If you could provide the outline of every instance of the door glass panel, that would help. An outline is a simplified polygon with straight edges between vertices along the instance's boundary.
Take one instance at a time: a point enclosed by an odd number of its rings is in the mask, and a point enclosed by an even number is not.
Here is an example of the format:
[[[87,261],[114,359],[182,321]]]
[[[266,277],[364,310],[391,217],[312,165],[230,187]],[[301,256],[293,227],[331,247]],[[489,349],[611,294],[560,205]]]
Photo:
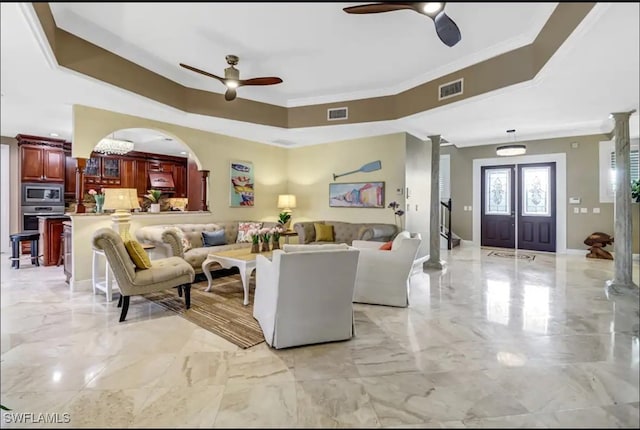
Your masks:
[[[524,198],[523,211],[522,215],[527,216],[550,216],[550,191],[549,187],[550,181],[550,169],[548,165],[544,167],[522,167],[523,179],[523,192],[522,194]]]
[[[491,169],[485,171],[485,182],[486,186],[485,190],[485,215],[511,215],[511,210],[510,200],[511,192],[510,188],[511,184],[510,178],[511,169]]]

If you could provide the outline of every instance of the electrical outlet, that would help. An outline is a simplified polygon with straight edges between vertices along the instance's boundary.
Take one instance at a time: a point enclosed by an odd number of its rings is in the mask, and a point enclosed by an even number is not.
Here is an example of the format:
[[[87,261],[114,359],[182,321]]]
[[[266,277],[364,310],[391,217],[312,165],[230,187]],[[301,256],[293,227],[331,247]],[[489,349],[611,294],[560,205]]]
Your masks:
[[[580,213],[588,213],[588,208],[580,208]]]
[[[595,214],[599,214],[600,212],[600,208],[593,208],[593,213]]]
[[[574,209],[574,214],[578,214],[579,213],[579,209],[580,208],[576,207]]]

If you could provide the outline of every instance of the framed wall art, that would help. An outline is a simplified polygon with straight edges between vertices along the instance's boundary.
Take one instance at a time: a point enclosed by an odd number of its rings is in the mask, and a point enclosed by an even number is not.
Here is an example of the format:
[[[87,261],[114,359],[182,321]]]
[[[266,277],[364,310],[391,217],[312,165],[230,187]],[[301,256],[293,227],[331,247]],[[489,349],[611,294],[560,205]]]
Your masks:
[[[329,184],[329,207],[335,207],[362,208],[385,208],[384,204],[385,182],[356,182],[354,183],[333,183]]]
[[[252,162],[244,161],[230,161],[230,207],[254,207],[254,170]]]

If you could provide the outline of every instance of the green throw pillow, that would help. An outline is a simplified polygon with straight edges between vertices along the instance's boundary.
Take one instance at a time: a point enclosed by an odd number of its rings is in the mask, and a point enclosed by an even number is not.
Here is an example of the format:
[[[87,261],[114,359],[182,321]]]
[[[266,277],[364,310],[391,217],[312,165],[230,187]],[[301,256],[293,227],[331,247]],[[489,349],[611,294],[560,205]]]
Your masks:
[[[125,247],[131,259],[134,263],[138,269],[148,269],[152,267],[150,259],[146,251],[142,247],[140,243],[134,240],[130,240],[125,243]]]

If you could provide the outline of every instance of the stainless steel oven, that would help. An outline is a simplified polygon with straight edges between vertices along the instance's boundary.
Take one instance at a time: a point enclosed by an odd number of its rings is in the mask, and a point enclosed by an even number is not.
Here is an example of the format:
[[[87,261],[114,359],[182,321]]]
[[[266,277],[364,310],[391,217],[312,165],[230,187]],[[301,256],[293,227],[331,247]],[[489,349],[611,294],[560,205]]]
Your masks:
[[[64,205],[64,194],[63,185],[59,184],[22,183],[22,206],[45,205]]]
[[[47,215],[60,215],[64,214],[64,205],[60,206],[22,206],[22,215],[23,231],[30,230],[39,230],[39,221],[38,216]]]

